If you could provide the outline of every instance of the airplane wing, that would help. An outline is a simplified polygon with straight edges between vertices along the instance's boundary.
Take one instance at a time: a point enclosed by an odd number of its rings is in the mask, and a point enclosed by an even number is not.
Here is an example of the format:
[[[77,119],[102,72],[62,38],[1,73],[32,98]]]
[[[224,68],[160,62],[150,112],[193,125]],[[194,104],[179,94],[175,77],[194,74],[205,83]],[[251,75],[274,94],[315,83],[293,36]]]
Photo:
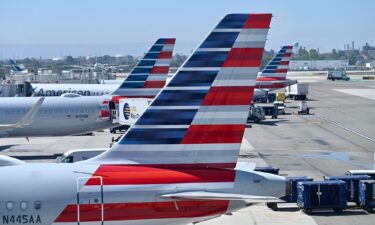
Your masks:
[[[32,107],[21,120],[14,124],[0,124],[0,131],[1,129],[18,128],[22,128],[31,124],[32,123],[40,108],[45,98],[46,97],[41,97]]]
[[[10,166],[19,165],[25,164],[25,162],[12,157],[7,156],[3,155],[0,155],[0,167]]]
[[[270,196],[261,196],[245,195],[241,194],[221,193],[214,192],[198,191],[195,191],[191,192],[184,192],[169,194],[162,195],[161,197],[174,199],[187,200],[244,200],[256,203],[259,202],[284,202],[284,201],[278,198]]]

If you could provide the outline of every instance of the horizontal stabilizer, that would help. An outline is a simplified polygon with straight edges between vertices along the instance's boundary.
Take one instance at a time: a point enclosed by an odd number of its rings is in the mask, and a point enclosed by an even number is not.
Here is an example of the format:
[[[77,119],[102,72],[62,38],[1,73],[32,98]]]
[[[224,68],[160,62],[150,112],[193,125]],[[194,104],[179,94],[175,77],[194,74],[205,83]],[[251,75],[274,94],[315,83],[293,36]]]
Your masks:
[[[21,120],[14,124],[0,124],[0,129],[19,128],[21,128],[30,125],[33,121],[39,110],[45,98],[43,97],[41,97],[32,107]]]
[[[238,170],[247,172],[251,172],[254,171],[255,167],[256,167],[256,163],[244,162],[237,162],[235,169]]]
[[[284,201],[280,199],[275,197],[266,196],[262,196],[246,195],[242,194],[222,193],[211,192],[201,191],[196,191],[192,192],[184,192],[169,194],[162,195],[162,197],[174,199],[187,200],[185,199],[194,200],[244,200],[254,202],[282,202]]]

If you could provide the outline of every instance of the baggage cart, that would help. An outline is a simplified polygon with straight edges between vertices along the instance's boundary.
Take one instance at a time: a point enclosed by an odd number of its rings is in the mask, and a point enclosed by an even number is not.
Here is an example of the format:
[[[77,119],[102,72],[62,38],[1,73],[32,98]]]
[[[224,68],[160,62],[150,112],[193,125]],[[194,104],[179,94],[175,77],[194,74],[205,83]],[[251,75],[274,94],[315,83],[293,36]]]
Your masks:
[[[371,178],[370,176],[366,175],[351,175],[349,176],[324,176],[324,180],[340,180],[344,181],[347,185],[346,184],[347,194],[347,201],[350,202],[355,202],[359,207],[360,203],[359,196],[360,189],[359,184],[361,180],[370,180]]]
[[[370,213],[372,213],[374,212],[375,204],[375,180],[363,180],[359,182],[360,190],[359,196],[360,202],[360,206],[365,210]]]
[[[347,203],[346,196],[347,198],[346,184],[344,181],[338,180],[333,180],[329,181],[314,181],[298,182],[297,187],[297,206],[305,212],[305,213],[310,214],[314,210],[328,209],[332,209],[336,212],[340,212],[347,207]]]

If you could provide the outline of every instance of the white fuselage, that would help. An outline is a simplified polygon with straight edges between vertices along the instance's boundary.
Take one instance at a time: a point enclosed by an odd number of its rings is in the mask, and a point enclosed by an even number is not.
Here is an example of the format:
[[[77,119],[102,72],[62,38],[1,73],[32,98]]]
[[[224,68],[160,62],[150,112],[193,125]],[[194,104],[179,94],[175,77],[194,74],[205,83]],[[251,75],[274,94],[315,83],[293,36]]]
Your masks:
[[[77,163],[67,164],[33,164],[0,167],[0,179],[5,182],[0,182],[0,222],[4,225],[34,224],[47,225],[56,224],[67,225],[85,224],[110,225],[163,225],[167,224],[173,225],[186,224],[211,218],[246,207],[245,201],[239,200],[234,201],[224,200],[181,200],[164,198],[162,195],[178,192],[199,191],[205,191],[270,196],[282,196],[285,191],[284,179],[277,176],[254,172],[238,171],[227,171],[216,169],[197,168],[195,172],[188,168],[174,167],[157,167],[144,165],[140,167],[136,165],[108,165]],[[214,181],[206,174],[232,174],[233,180]],[[99,172],[105,174],[99,176]]]
[[[54,97],[46,98],[38,111],[36,116],[31,124],[21,128],[12,128],[0,130],[0,137],[21,137],[44,136],[60,136],[87,133],[115,126],[111,121],[100,119],[101,105],[106,96],[83,96],[81,97]],[[8,124],[17,123],[31,108],[35,104],[39,98],[29,97],[21,97],[17,98],[13,97],[7,98],[0,98],[0,124]]]

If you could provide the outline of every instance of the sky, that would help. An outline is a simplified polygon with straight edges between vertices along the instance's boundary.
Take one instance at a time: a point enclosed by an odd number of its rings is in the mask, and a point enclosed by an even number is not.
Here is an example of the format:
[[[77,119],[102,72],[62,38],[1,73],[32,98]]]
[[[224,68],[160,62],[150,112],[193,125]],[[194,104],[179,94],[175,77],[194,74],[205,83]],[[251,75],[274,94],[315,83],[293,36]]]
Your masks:
[[[375,30],[374,19],[375,1],[371,0],[184,0],[54,0],[0,0],[0,7],[0,59],[32,57],[56,57],[68,55],[78,56],[99,55],[107,54],[112,55],[121,54],[142,55],[155,40],[160,37],[173,37],[177,38],[175,51],[187,54],[195,48],[224,15],[231,13],[273,13],[273,17],[267,43],[265,48],[277,50],[280,46],[297,42],[308,48],[319,48],[321,52],[327,52],[334,48],[343,49],[345,45],[355,41],[356,48],[363,46],[366,42],[375,45]]]

